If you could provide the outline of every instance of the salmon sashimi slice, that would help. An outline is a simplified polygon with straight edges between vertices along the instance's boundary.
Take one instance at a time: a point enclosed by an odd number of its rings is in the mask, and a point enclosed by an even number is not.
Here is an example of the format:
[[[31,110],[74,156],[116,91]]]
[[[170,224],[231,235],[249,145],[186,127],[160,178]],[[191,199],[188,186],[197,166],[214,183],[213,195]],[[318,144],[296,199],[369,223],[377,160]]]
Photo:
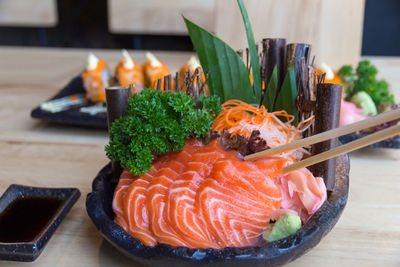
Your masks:
[[[225,155],[224,153],[212,151],[209,152],[205,149],[199,147],[199,150],[192,154],[191,161],[187,163],[183,172],[178,179],[176,179],[170,187],[168,200],[169,208],[169,220],[175,231],[185,237],[185,239],[190,241],[192,247],[201,248],[220,248],[220,245],[215,241],[213,237],[207,229],[206,223],[203,217],[196,214],[194,208],[196,192],[202,182],[211,172],[213,163]],[[220,149],[218,146],[213,149]]]
[[[132,182],[126,193],[124,201],[124,208],[126,221],[128,222],[128,232],[134,237],[140,240],[144,245],[149,246],[153,246],[157,244],[157,241],[153,234],[150,230],[149,217],[149,212],[146,205],[147,189],[153,177],[149,172],[137,178],[134,182]]]
[[[257,163],[252,163],[244,162],[230,155],[230,157],[217,161],[210,175],[201,186],[196,197],[196,201],[199,206],[199,212],[204,217],[211,232],[218,237],[223,247],[231,246],[238,247],[257,245],[260,236],[269,224],[270,217],[273,212],[280,207],[281,197],[280,189],[274,183],[269,181],[271,178],[264,176],[261,172],[257,170]],[[275,165],[275,160],[270,160],[270,166]],[[275,175],[279,175],[278,171]]]
[[[116,215],[115,221],[127,231],[128,227],[128,225],[124,217],[123,204],[127,190],[136,177],[126,169],[122,172],[122,173],[118,184],[114,192],[113,202],[112,203],[112,207]]]
[[[191,154],[184,150],[178,153],[170,153],[161,159],[160,160],[164,162],[156,173],[147,190],[148,192],[146,203],[149,213],[150,228],[151,228],[153,234],[160,243],[165,243],[177,246],[190,246],[185,239],[174,230],[168,219],[168,211],[167,202],[169,187],[180,174],[184,167],[183,162],[190,160]]]
[[[125,196],[127,188],[131,185],[130,184],[135,180],[136,177],[126,169],[122,172],[119,182],[114,192],[114,194],[112,206],[114,210],[115,213],[122,214],[123,212],[123,200]]]
[[[265,179],[269,177],[279,175],[279,172],[271,173],[268,176],[261,172],[256,162],[244,162],[238,159],[221,160],[215,164],[211,177],[222,183],[234,188],[235,190],[242,189],[247,192],[246,197],[261,203],[262,201],[264,206],[272,201],[280,201],[281,197],[280,191],[276,190],[276,186],[273,178]],[[274,166],[274,165],[283,161],[288,162],[284,159],[280,158],[269,159],[269,165]],[[263,163],[263,168],[267,167],[267,164]]]
[[[216,141],[206,146],[193,143],[194,150],[191,155],[191,160],[186,163],[185,168],[179,178],[175,180],[170,187],[168,205],[169,203],[169,219],[176,232],[180,234],[190,241],[192,247],[201,248],[220,248],[220,247],[208,230],[205,220],[194,212],[194,208],[196,192],[202,182],[210,173],[215,162],[226,154],[219,146]]]
[[[280,157],[266,158],[248,162],[239,158],[236,151],[224,151],[219,144],[219,139],[215,139],[210,144],[206,145],[194,140],[188,140],[182,151],[178,152],[170,152],[154,160],[152,169],[147,173],[137,177],[123,173],[114,195],[113,208],[116,215],[115,221],[146,246],[153,246],[159,243],[192,248],[212,248],[219,249],[227,247],[239,247],[259,245],[262,240],[261,236],[268,226],[272,216],[281,209],[283,197],[288,198],[292,196],[290,190],[295,190],[300,195],[295,197],[302,200],[302,205],[315,212],[315,199],[324,200],[320,193],[322,187],[319,180],[314,183],[303,179],[309,179],[309,173],[303,172],[295,173],[283,179],[280,172],[291,161]],[[316,197],[310,199],[300,196],[301,192],[313,193]],[[283,182],[290,189],[285,191],[280,188]]]

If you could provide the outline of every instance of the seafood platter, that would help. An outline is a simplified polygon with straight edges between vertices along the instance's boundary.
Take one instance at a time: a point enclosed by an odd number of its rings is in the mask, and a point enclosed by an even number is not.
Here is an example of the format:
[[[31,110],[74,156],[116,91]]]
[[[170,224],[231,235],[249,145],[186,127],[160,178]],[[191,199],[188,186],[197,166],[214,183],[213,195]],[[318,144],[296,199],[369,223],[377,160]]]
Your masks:
[[[334,148],[340,143],[336,138],[307,147],[297,148],[271,156],[253,158],[257,154],[339,127],[343,85],[336,83],[325,83],[326,75],[317,73],[310,62],[311,44],[287,43],[285,39],[266,38],[256,45],[243,2],[238,0],[247,33],[248,48],[237,52],[217,37],[184,17],[185,22],[200,62],[194,68],[189,65],[184,73],[175,76],[168,74],[157,77],[150,88],[141,89],[134,81],[122,86],[107,87],[103,96],[106,100],[110,140],[105,150],[111,162],[102,169],[94,180],[86,201],[88,215],[106,240],[134,261],[150,266],[281,266],[296,259],[314,247],[336,224],[347,202],[349,179],[349,161],[347,153],[314,165],[286,172],[287,168],[311,156]]]

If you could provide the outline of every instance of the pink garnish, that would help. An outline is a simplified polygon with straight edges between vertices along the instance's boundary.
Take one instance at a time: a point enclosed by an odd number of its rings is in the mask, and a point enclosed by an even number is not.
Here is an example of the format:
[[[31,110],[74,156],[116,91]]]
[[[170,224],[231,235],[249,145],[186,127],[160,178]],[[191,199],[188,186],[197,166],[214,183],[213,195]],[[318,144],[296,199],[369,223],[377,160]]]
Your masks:
[[[307,222],[310,217],[320,208],[327,198],[327,191],[323,179],[319,177],[314,177],[312,173],[306,168],[303,168],[299,170],[291,172],[288,174],[279,178],[277,183],[281,190],[282,194],[282,199],[281,208],[272,215],[275,219],[285,212],[290,212],[297,215],[302,219],[303,223]]]
[[[369,117],[367,116],[362,115],[362,109],[358,108],[355,104],[346,101],[342,99],[341,105],[341,109],[339,126],[342,126],[360,121],[365,119]]]

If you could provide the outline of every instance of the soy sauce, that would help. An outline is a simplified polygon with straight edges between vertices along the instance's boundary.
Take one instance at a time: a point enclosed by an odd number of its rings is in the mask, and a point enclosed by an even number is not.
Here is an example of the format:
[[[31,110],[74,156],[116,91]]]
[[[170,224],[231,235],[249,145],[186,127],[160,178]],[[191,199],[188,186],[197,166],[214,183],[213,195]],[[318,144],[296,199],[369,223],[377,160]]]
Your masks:
[[[0,215],[0,242],[7,243],[32,242],[44,230],[61,206],[62,202],[62,199],[45,197],[22,197],[13,201]]]

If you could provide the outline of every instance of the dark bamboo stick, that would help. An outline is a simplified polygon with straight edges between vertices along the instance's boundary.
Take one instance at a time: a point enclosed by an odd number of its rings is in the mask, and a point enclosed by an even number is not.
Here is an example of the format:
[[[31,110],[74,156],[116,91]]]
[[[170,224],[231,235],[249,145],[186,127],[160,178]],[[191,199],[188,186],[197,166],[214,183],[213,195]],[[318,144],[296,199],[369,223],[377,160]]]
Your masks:
[[[205,76],[204,82],[203,80],[200,90],[201,90],[201,93],[202,91],[205,95],[206,94],[206,90],[205,87],[207,83],[209,77],[210,71],[208,71],[206,75]]]
[[[130,94],[130,87],[123,87],[115,86],[106,88],[106,96],[107,112],[108,130],[110,134],[110,132],[112,123],[121,116],[125,115]],[[113,175],[112,182],[118,182],[120,176],[122,172],[122,169],[119,162],[112,162],[112,169]]]
[[[306,76],[302,74],[302,58],[304,58],[304,63],[307,68],[309,64],[309,60],[311,52],[311,45],[309,44],[297,43],[292,43],[287,45],[286,55],[285,72],[285,76],[291,66],[293,65],[294,67],[296,82],[297,85],[302,84],[302,78]]]
[[[250,73],[250,59],[249,52],[249,48],[246,48],[246,67],[249,73]]]
[[[288,73],[290,67],[294,65],[294,70],[296,82],[296,86],[298,94],[303,98],[304,93],[307,89],[307,77],[308,71],[309,61],[311,50],[311,44],[294,43],[286,45],[285,73],[284,76]],[[299,118],[303,115],[299,112]],[[276,97],[274,104],[275,105],[277,99]]]
[[[179,72],[176,72],[175,79],[175,92],[179,92],[180,90],[180,86],[179,81],[180,83],[179,78]]]
[[[166,77],[168,77],[168,90],[171,91],[172,91],[172,75],[170,74]]]
[[[167,91],[168,90],[168,86],[167,88],[168,84],[168,77],[166,76],[164,76],[163,81],[163,91]]]
[[[243,49],[239,49],[241,50],[236,51],[239,56],[243,59]]]
[[[339,121],[343,86],[339,84],[323,83],[317,84],[315,116],[314,129],[314,135],[335,128],[339,127]],[[336,158],[333,158],[311,166],[310,169],[316,177],[323,177],[326,186],[329,191],[333,190],[335,186],[336,162]],[[318,154],[332,149],[338,145],[338,138],[333,138],[333,139],[312,145],[312,154]]]
[[[157,81],[156,90],[159,91],[161,90],[162,80],[160,77]]]
[[[305,57],[305,62],[308,67],[309,63],[309,60],[311,52],[311,45],[309,44],[297,43],[291,43],[287,45],[286,54],[286,63],[285,67],[286,73],[290,67],[290,66],[294,65],[295,69],[299,69],[300,71],[301,58]]]
[[[284,73],[285,61],[286,43],[286,39],[274,39],[268,38],[262,40],[263,50],[263,57],[262,68],[264,71],[264,75],[263,75],[266,88],[268,84],[269,84],[274,67],[277,65],[278,88],[280,88],[283,82],[285,71]]]

